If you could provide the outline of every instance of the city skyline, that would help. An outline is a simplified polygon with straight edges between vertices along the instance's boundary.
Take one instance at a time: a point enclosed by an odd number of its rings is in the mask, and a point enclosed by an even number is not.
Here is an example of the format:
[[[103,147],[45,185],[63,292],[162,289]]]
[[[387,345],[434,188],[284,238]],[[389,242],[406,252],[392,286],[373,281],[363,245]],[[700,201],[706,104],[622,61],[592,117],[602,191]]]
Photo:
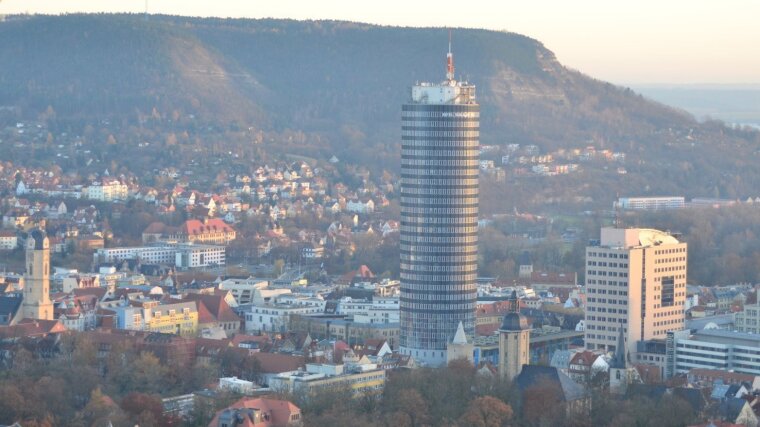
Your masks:
[[[70,1],[65,4],[43,0],[6,0],[0,4],[0,14],[31,13],[119,12],[144,13],[147,7],[149,13],[245,18],[330,19],[363,22],[382,25],[433,27],[466,27],[515,32],[537,39],[554,52],[562,63],[597,78],[620,84],[695,84],[699,83],[760,84],[760,58],[748,54],[760,41],[760,31],[752,20],[760,11],[760,5],[738,0],[733,7],[707,1],[675,1],[664,3],[649,0],[626,6],[591,0],[579,4],[546,0],[527,4],[494,5],[478,0],[469,4],[466,14],[446,3],[421,2],[410,5],[394,0],[382,5],[363,4],[359,6],[342,0],[335,0],[313,4],[290,1],[267,4],[240,5],[234,2],[217,2],[211,7],[202,2],[169,0],[158,3],[139,0],[116,2],[102,2]]]

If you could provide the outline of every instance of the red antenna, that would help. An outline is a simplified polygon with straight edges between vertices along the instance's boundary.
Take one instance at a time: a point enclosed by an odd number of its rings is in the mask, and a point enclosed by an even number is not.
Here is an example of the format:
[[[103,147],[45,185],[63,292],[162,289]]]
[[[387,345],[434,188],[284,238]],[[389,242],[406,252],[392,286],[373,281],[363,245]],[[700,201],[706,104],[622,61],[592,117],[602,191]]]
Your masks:
[[[451,30],[449,30],[449,47],[447,57],[447,71],[446,76],[448,80],[454,80],[454,68],[453,55],[451,49]]]

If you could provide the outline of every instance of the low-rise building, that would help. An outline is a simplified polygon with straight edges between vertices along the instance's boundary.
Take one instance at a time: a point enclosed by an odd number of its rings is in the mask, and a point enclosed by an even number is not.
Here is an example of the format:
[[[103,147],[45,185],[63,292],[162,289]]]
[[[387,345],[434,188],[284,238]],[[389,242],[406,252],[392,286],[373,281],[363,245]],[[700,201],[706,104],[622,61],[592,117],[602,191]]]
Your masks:
[[[269,282],[265,279],[259,279],[251,277],[231,277],[223,280],[219,285],[219,289],[229,291],[239,305],[249,304],[253,302],[255,291],[258,289],[263,289],[269,287]]]
[[[355,397],[371,394],[381,393],[385,384],[385,370],[378,368],[376,364],[369,363],[365,361],[354,364],[306,364],[306,370],[291,371],[282,373],[270,379],[269,384],[273,390],[289,392],[304,393],[308,396],[324,390],[337,390],[345,388],[351,390]]]
[[[95,264],[108,263],[118,263],[127,260],[139,260],[143,263],[150,264],[173,265],[179,268],[194,268],[214,266],[222,266],[226,264],[226,254],[224,246],[207,245],[190,243],[172,244],[167,243],[155,246],[100,248],[94,254],[94,260]]]
[[[192,301],[163,304],[152,300],[130,301],[130,305],[121,305],[107,309],[114,312],[116,316],[116,328],[121,329],[166,333],[187,337],[195,336],[198,329],[198,314],[196,303]]]

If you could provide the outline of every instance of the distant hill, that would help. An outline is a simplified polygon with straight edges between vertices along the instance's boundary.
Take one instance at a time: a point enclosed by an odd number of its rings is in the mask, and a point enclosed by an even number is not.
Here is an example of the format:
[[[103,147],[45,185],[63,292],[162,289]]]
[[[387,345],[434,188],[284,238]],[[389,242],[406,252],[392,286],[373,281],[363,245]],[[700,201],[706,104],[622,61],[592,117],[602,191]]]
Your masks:
[[[414,81],[438,81],[443,77],[447,34],[443,29],[385,27],[337,21],[242,20],[130,15],[69,15],[65,16],[11,17],[0,26],[0,107],[17,107],[17,117],[36,117],[52,108],[60,126],[76,127],[100,120],[113,120],[124,125],[141,125],[152,115],[177,118],[191,116],[199,123],[211,126],[261,129],[281,136],[271,148],[322,158],[338,153],[341,158],[377,169],[398,169],[400,107]],[[481,144],[537,144],[543,152],[589,145],[627,152],[627,176],[603,170],[590,170],[576,176],[524,183],[519,188],[509,185],[485,185],[486,195],[517,200],[516,205],[547,203],[557,197],[588,196],[605,205],[616,194],[684,194],[688,196],[738,197],[759,192],[760,174],[757,167],[758,134],[729,128],[717,123],[699,124],[687,113],[648,100],[630,90],[593,79],[562,66],[540,42],[517,34],[473,29],[455,29],[454,48],[457,74],[476,84],[482,108]]]

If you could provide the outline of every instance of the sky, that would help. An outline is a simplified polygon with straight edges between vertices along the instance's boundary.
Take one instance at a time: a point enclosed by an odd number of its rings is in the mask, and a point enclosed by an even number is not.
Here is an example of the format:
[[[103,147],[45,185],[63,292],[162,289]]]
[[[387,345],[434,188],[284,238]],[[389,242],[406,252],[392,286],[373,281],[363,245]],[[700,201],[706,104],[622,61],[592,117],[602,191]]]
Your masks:
[[[734,84],[760,83],[760,0],[469,0],[465,1],[393,0],[219,0],[210,1],[188,0],[147,0],[149,13],[195,16],[350,20],[385,25],[482,28],[515,32],[537,39],[554,52],[563,64],[597,78],[619,84],[699,84],[703,83]],[[0,0],[0,14],[27,13],[120,12],[143,13],[146,7],[146,0]]]

